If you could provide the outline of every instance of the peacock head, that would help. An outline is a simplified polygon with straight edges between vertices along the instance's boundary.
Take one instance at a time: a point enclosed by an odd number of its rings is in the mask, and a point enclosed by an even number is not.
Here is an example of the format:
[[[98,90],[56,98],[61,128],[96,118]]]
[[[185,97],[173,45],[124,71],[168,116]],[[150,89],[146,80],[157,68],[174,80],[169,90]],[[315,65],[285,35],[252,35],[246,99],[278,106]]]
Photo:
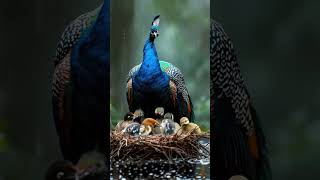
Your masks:
[[[159,27],[160,19],[160,15],[159,15],[155,17],[151,25],[150,36],[150,40],[152,41],[156,40],[154,39],[159,36]]]

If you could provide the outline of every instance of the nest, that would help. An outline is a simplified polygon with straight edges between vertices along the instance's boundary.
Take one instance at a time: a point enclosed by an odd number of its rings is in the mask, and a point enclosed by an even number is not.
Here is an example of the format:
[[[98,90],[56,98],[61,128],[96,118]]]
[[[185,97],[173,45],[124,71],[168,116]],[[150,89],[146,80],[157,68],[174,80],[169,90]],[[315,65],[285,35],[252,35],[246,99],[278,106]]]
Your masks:
[[[145,160],[157,160],[164,159],[171,160],[176,158],[183,159],[198,158],[202,156],[209,156],[209,149],[198,141],[201,139],[205,139],[210,140],[210,133],[205,133],[198,135],[194,134],[184,135],[159,135],[137,136],[131,136],[112,131],[110,135],[111,143],[111,152],[110,159],[115,161],[120,160],[132,160],[136,161]]]

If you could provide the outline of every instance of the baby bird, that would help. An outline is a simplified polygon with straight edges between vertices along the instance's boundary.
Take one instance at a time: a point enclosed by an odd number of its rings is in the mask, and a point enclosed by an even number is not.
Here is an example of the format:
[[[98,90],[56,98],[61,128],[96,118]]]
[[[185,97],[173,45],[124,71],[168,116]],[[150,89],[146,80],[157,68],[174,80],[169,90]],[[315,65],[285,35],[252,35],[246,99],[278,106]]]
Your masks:
[[[135,110],[133,119],[134,117],[135,121],[137,122],[141,124],[141,123],[144,119],[144,113],[142,109],[138,109],[136,110]]]
[[[163,133],[163,129],[161,125],[157,125],[153,127],[155,128],[152,129],[152,134],[162,134]]]
[[[152,118],[146,118],[142,123],[143,127],[144,125],[144,130],[139,133],[142,135],[149,135],[155,127],[160,125],[160,123],[156,120]]]
[[[162,124],[161,122],[162,133],[166,135],[170,135],[175,133],[175,126],[174,122],[170,119],[163,119]]]
[[[164,115],[164,119],[170,119],[174,121],[174,117],[172,113],[168,112]]]
[[[60,180],[75,179],[76,177],[77,172],[77,168],[74,166],[72,162],[65,160],[60,160],[51,164],[49,168],[47,170],[45,177],[46,180]]]
[[[144,125],[141,124],[141,120],[144,119],[144,115],[142,110],[140,108],[138,111],[137,109],[133,115],[133,118],[131,122],[122,130],[122,133],[124,133],[134,136],[140,135],[140,132],[144,131],[145,128]]]
[[[140,135],[149,135],[152,131],[152,130],[155,126],[159,126],[159,124],[156,120],[152,118],[147,118],[143,120],[142,124],[136,122],[137,117],[134,117],[133,121],[134,121],[133,123],[129,124],[126,128],[122,130],[122,133],[124,133],[135,136]]]
[[[162,121],[161,125],[162,129],[162,133],[166,135],[171,135],[177,133],[177,132],[180,128],[180,125],[178,123],[174,122],[174,117],[172,113],[166,113],[163,120]]]
[[[155,110],[155,117],[157,121],[161,124],[162,121],[164,116],[164,108],[162,107],[157,107]],[[162,128],[161,126],[155,126],[152,130],[152,134],[162,134],[163,129]]]
[[[105,163],[106,159],[106,158],[103,154],[93,151],[86,153],[82,155],[77,164],[78,165],[73,165],[73,163],[69,161],[64,160],[60,160],[53,163],[48,169],[46,173],[46,180],[81,180],[79,179],[86,180],[91,180],[104,179],[106,178],[105,173],[107,171],[107,167]]]
[[[155,117],[158,122],[161,123],[161,122],[164,117],[164,108],[162,107],[157,107],[155,110]]]
[[[77,164],[78,173],[79,179],[88,180],[93,180],[104,179],[106,178],[106,174],[105,173],[107,170],[106,162],[106,158],[105,155],[95,151],[91,151],[84,154],[81,157]]]
[[[140,132],[143,131],[144,131],[145,127],[139,123],[135,122],[133,122],[131,123],[122,130],[122,134],[123,133],[134,136],[140,135]]]
[[[181,129],[178,131],[178,135],[182,135],[182,134],[186,135],[193,134],[201,134],[201,130],[199,126],[198,125],[194,123],[190,123],[188,118],[186,117],[182,117],[180,120]]]
[[[120,121],[119,121],[116,126],[115,129],[117,131],[121,131],[127,126],[132,123],[132,122],[134,115],[132,112],[127,112],[129,113],[126,113],[123,119],[125,119]]]

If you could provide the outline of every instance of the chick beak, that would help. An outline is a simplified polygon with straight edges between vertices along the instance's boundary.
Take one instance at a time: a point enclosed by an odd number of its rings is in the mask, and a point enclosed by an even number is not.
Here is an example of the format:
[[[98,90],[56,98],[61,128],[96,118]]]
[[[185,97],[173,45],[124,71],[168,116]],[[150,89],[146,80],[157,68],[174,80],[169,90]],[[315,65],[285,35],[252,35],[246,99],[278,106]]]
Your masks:
[[[183,121],[182,123],[181,121],[181,126],[188,124],[190,123],[187,121]]]

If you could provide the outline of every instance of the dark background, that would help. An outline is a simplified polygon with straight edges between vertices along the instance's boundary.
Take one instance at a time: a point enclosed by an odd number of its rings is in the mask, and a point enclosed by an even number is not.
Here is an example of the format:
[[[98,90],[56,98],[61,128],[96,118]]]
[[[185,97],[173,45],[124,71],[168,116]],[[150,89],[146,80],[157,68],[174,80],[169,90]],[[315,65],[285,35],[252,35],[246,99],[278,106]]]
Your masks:
[[[215,19],[219,21],[232,39],[237,49],[241,69],[262,122],[270,143],[271,159],[274,179],[317,179],[320,174],[318,162],[320,161],[320,97],[319,66],[320,34],[319,11],[320,1],[314,0],[298,0],[294,1],[286,0],[261,0],[257,1],[217,0],[211,2],[211,12]],[[53,70],[52,60],[59,37],[67,24],[79,15],[97,7],[101,1],[71,0],[66,1],[60,0],[53,1],[33,0],[26,1],[18,0],[13,1],[5,0],[0,3],[0,131],[0,180],[17,179],[42,179],[43,174],[49,163],[61,157],[58,148],[58,144],[51,113],[51,77]]]
[[[274,179],[318,179],[319,175],[320,147],[320,61],[319,57],[320,43],[320,1],[314,0],[261,0],[257,1],[251,0],[244,1],[232,0],[213,0],[211,4],[211,16],[223,25],[224,29],[232,39],[236,48],[242,72],[262,122],[270,143],[271,163]]]
[[[0,95],[0,180],[19,180],[23,179],[28,180],[42,180],[46,169],[51,162],[61,158],[51,110],[51,83],[53,68],[53,56],[60,36],[67,24],[80,15],[98,7],[102,1],[98,0],[94,0],[90,1],[86,0],[57,0],[53,1],[33,0],[26,1],[18,0],[11,1],[6,0],[0,2]]]

